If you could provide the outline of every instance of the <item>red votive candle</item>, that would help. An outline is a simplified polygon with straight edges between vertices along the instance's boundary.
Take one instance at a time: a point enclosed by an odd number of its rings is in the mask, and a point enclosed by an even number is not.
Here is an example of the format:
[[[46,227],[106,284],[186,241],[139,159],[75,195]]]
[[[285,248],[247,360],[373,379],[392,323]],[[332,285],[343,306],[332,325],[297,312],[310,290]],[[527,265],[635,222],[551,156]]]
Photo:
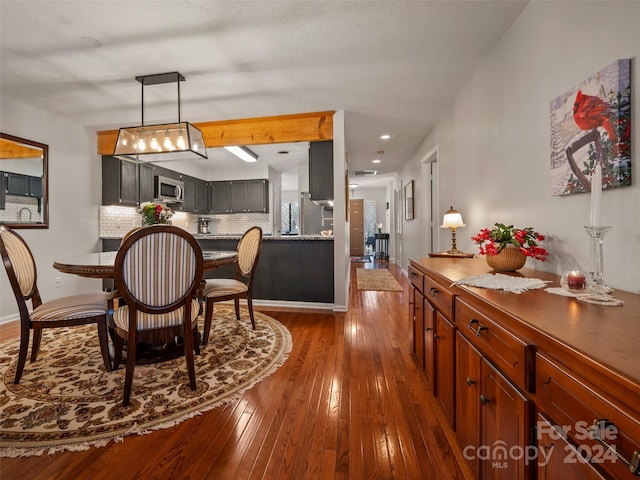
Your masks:
[[[583,290],[586,285],[586,276],[578,272],[570,272],[567,276],[567,285],[569,289],[574,290]]]

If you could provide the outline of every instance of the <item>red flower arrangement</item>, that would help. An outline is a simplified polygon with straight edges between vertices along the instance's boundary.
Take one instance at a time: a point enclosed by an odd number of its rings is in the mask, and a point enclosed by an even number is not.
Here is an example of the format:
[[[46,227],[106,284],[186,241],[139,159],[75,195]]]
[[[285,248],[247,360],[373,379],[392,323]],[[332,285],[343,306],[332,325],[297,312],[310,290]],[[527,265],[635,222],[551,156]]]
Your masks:
[[[531,226],[523,229],[515,228],[511,225],[496,223],[493,229],[484,228],[476,235],[471,237],[474,242],[479,245],[479,251],[480,255],[496,255],[509,245],[512,245],[517,248],[526,256],[534,258],[538,260],[545,261],[548,253],[544,248],[538,246],[538,242],[544,240],[544,236],[535,231]]]
[[[164,205],[150,202],[146,202],[141,204],[137,211],[142,217],[144,225],[165,224],[171,224],[171,218],[174,213],[172,209]]]

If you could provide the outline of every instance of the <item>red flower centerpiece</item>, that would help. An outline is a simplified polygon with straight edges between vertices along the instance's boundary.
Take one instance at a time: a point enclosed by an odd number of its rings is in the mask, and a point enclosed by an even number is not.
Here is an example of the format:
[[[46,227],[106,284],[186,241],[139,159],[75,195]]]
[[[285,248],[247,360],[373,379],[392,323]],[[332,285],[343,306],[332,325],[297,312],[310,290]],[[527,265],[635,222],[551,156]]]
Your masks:
[[[487,256],[487,263],[496,270],[503,271],[515,271],[523,266],[528,256],[541,261],[545,261],[548,253],[544,248],[538,246],[538,242],[543,241],[544,236],[535,231],[532,227],[522,228],[516,228],[512,225],[506,225],[497,222],[492,229],[484,228],[476,235],[470,238],[479,246],[479,254]]]
[[[137,211],[142,217],[144,225],[165,224],[171,224],[171,218],[174,213],[172,209],[167,206],[160,204],[150,202],[146,202],[141,204]]]

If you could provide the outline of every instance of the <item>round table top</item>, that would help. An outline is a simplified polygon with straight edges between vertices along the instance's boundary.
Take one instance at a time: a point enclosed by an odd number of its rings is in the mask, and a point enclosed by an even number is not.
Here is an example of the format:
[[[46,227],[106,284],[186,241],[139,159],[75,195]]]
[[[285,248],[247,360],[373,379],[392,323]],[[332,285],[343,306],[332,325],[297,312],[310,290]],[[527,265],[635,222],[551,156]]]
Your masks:
[[[76,255],[59,261],[54,261],[53,267],[62,272],[92,278],[113,278],[114,274],[113,269],[117,251],[107,251],[109,252],[88,253],[80,255]],[[237,258],[237,251],[215,250],[203,250],[203,257],[205,270],[217,268],[235,262]]]

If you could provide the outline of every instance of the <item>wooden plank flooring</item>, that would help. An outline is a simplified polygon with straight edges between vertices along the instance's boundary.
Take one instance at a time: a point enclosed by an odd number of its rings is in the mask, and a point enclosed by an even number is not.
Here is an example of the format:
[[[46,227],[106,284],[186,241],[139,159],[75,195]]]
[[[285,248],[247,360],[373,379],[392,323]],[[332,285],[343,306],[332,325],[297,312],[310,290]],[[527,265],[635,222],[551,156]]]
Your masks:
[[[287,326],[293,337],[293,349],[287,362],[279,370],[234,401],[169,429],[157,431],[147,435],[127,437],[121,442],[80,452],[66,452],[37,457],[0,459],[0,478],[4,480],[127,479],[268,479],[448,479],[471,478],[471,473],[453,439],[455,435],[444,422],[444,413],[430,395],[426,381],[410,354],[407,277],[395,266],[381,262],[373,264],[351,264],[350,308],[346,314],[314,310],[257,308]],[[387,267],[403,287],[405,292],[357,291],[355,268],[382,268]],[[17,324],[0,326],[0,338],[18,335]]]

